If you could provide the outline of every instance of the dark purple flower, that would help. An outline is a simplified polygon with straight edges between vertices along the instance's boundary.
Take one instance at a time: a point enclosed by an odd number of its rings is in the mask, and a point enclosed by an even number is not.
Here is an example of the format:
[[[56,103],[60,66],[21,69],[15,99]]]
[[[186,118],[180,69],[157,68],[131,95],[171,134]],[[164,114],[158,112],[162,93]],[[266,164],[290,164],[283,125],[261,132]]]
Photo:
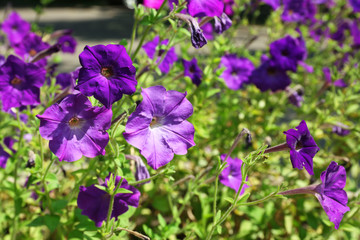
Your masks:
[[[184,76],[186,76],[190,77],[193,83],[198,86],[200,85],[203,72],[199,67],[197,63],[197,59],[195,58],[194,58],[190,61],[188,61],[184,59],[182,59],[182,61],[184,68]]]
[[[353,46],[359,48],[360,46],[360,30],[358,26],[358,21],[356,18],[352,23],[350,27],[350,32],[352,36],[353,40]]]
[[[305,121],[304,120],[295,128],[298,130],[292,129],[288,129],[290,130],[283,132],[286,136],[286,140],[287,144],[290,149],[290,157],[293,167],[294,168],[303,169],[303,166],[311,176],[314,174],[313,169],[313,159],[316,153],[320,150],[310,133],[308,129]]]
[[[343,126],[335,125],[334,125],[332,129],[332,132],[340,136],[346,136],[350,134],[350,130],[342,127]],[[345,126],[347,127],[346,124]]]
[[[189,28],[191,33],[191,39],[192,45],[196,48],[200,48],[207,44],[207,41],[199,25],[197,20],[189,15],[180,13],[176,13],[175,16],[180,19],[188,23]]]
[[[249,82],[249,77],[251,76],[252,72],[255,68],[251,61],[245,58],[239,58],[234,54],[227,54],[222,57],[221,60],[219,67],[225,67],[224,71],[220,76],[225,82],[228,87],[233,90],[237,90],[241,88],[244,84]]]
[[[290,103],[297,107],[301,107],[302,104],[304,100],[303,96],[304,94],[304,89],[302,87],[294,88],[289,88],[289,86],[286,90],[288,93],[288,99]]]
[[[242,164],[242,160],[237,158],[231,159],[233,158],[228,157],[227,162],[227,167],[223,170],[219,176],[219,180],[222,184],[231,188],[235,190],[236,191],[238,191],[241,185],[242,181],[242,175],[241,170]],[[241,190],[240,195],[244,194],[245,189],[249,187],[247,184],[244,184]],[[221,160],[224,161],[226,156],[224,153],[222,156],[221,154]],[[246,178],[247,182],[248,178]]]
[[[280,6],[280,0],[260,0],[265,3],[266,3],[266,4],[271,6],[273,9],[273,10],[277,10]]]
[[[46,109],[42,115],[36,115],[40,120],[40,126],[39,130],[42,137],[48,140],[50,140],[49,145],[50,150],[59,158],[59,161],[64,161],[71,162],[80,159],[83,155],[87,157],[92,158],[101,154],[105,155],[105,148],[109,140],[109,136],[106,130],[110,128],[112,115],[111,109],[96,107],[92,107],[91,103],[83,94],[79,94],[75,95],[69,95],[60,102],[53,105]]]
[[[13,46],[21,42],[24,36],[30,32],[30,23],[29,23],[21,18],[16,12],[11,12],[1,25],[2,30],[6,33],[7,36],[11,46]]]
[[[58,43],[61,44],[61,49],[63,52],[74,53],[75,53],[76,48],[77,44],[76,39],[69,35],[64,35],[66,36],[63,36],[58,39]]]
[[[47,43],[42,41],[42,38],[34,33],[31,32],[26,35],[20,43],[14,47],[14,49],[15,53],[21,57],[26,61],[29,62],[40,52],[50,47],[51,46]],[[39,66],[45,66],[47,63],[46,58],[42,59],[36,63]]]
[[[207,16],[208,17],[221,16],[224,10],[224,4],[222,0],[187,0],[188,2],[188,11],[191,16],[196,17],[203,17]]]
[[[223,14],[219,17],[215,17],[215,32],[219,34],[221,34],[232,26],[232,22],[230,18],[228,17],[226,13],[221,13]]]
[[[92,47],[86,46],[83,51],[79,56],[80,62],[82,66],[80,70],[78,84],[75,88],[85,95],[88,96],[93,96],[109,109],[113,103],[121,99],[123,94],[133,94],[136,90],[137,82],[135,78],[136,71],[129,56],[126,52],[126,49],[121,45],[114,45],[110,44],[108,45],[97,45]]]
[[[323,171],[320,177],[323,184],[318,185],[315,190],[316,191],[315,195],[318,199],[324,210],[328,216],[330,221],[335,224],[335,229],[338,229],[343,216],[347,212],[351,209],[347,206],[348,198],[346,193],[343,189],[346,184],[346,172],[344,166],[339,166],[336,162],[332,161],[325,171]]]
[[[78,79],[79,73],[80,68],[78,68],[74,71],[69,73],[61,73],[56,76],[56,84],[58,84],[64,89],[67,87],[74,88],[76,83],[76,79]]]
[[[300,45],[298,40],[288,35],[287,36],[281,39],[275,41],[270,44],[270,53],[272,56],[274,61],[276,61],[278,66],[283,70],[290,70],[296,72],[298,62],[302,60],[304,55],[305,55],[304,50],[304,48]],[[305,50],[306,52],[306,47]]]
[[[152,59],[157,58],[156,62],[158,63],[161,59],[165,51],[162,49],[169,43],[168,39],[166,39],[160,42],[160,40],[159,36],[157,36],[151,41],[150,41],[143,45],[143,48],[146,53],[150,59]],[[162,61],[159,65],[159,69],[160,69],[162,73],[167,74],[175,61],[177,61],[177,56],[175,52],[175,48],[171,47],[164,57]]]
[[[281,16],[282,20],[288,22],[304,22],[307,20],[314,21],[314,17],[316,13],[316,5],[312,4],[312,0],[283,0],[284,7],[284,11]]]
[[[287,86],[290,85],[291,81],[287,74],[286,73],[282,68],[278,66],[276,62],[270,59],[263,61],[261,65],[254,70],[253,70],[251,75],[250,77],[250,81],[258,88],[263,92],[268,90],[270,89],[274,92],[278,90],[282,90],[286,89]]]
[[[96,227],[101,227],[102,224],[107,218],[110,202],[111,195],[107,192],[98,188],[94,184],[88,187],[80,186],[80,190],[77,201],[78,207],[82,210],[81,214],[85,215],[95,222]],[[119,193],[115,195],[114,200],[113,207],[110,218],[115,218],[116,222],[120,215],[128,211],[129,207],[128,206],[138,207],[140,195],[140,192],[134,187],[128,184],[127,180],[123,179],[121,183],[120,188],[126,189],[131,191],[133,193]],[[117,186],[121,180],[121,176],[116,176],[115,186]],[[108,187],[109,175],[101,186]]]
[[[46,71],[42,68],[40,68],[34,64],[30,63],[25,63],[20,59],[12,55],[10,55],[7,59],[5,64],[0,68],[0,90],[3,108],[4,111],[8,111],[12,107],[18,107],[22,106],[35,105],[40,103],[40,87],[44,84]]]
[[[324,67],[323,69],[323,73],[325,78],[326,83],[330,86],[330,85],[334,85],[334,86],[342,88],[347,87],[347,84],[342,80],[344,79],[340,79],[333,81],[332,81],[331,77],[331,73],[329,68],[328,67]]]
[[[319,20],[315,22],[317,23],[312,24],[309,28],[309,33],[312,38],[316,41],[320,41],[320,39],[326,39],[330,37],[330,34],[328,26],[323,22],[324,21]]]
[[[351,6],[355,12],[360,12],[360,0],[349,0],[349,2]]]
[[[194,140],[194,128],[192,124],[186,120],[192,115],[193,111],[192,105],[186,98],[187,93],[182,93],[172,90],[168,91],[162,86],[154,86],[142,90],[143,101],[138,106],[134,112],[130,116],[126,125],[124,136],[127,142],[139,149],[141,154],[147,159],[148,163],[154,170],[165,165],[173,159],[174,154],[183,155],[187,154],[187,149],[195,145]]]
[[[2,168],[6,168],[6,166],[8,159],[10,156],[10,154],[3,149],[2,145],[0,145],[0,167]],[[4,139],[4,143],[6,147],[14,153],[16,152],[13,148],[13,144],[14,144],[16,140],[11,137],[5,137]]]

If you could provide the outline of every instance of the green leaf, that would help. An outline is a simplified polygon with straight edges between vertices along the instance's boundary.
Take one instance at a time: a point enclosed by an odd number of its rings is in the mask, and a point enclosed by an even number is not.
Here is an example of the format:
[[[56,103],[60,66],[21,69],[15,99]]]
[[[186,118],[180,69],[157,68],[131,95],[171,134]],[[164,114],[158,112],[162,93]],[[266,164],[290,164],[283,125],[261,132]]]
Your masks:
[[[44,222],[45,224],[50,230],[52,232],[56,229],[60,221],[60,216],[56,215],[45,215],[44,218]]]
[[[215,221],[218,222],[218,221],[221,217],[221,210],[218,210],[215,218]]]
[[[57,200],[52,203],[52,207],[53,211],[57,212],[61,210],[66,207],[68,202],[65,200]]]
[[[118,188],[116,192],[116,194],[121,193],[131,193],[132,195],[133,192],[127,189],[123,188]]]
[[[32,221],[32,222],[27,225],[27,226],[32,227],[36,227],[44,225],[44,216],[40,216],[38,217]]]
[[[106,191],[107,191],[107,188],[106,187],[101,185],[95,184],[95,188],[96,187],[101,190]]]
[[[217,225],[216,229],[217,229],[218,234],[221,234],[222,233],[222,229],[221,225]]]
[[[164,218],[163,218],[161,214],[158,214],[158,219],[160,226],[164,228],[166,226],[166,222]]]
[[[45,180],[48,182],[58,182],[57,176],[53,173],[47,173]]]

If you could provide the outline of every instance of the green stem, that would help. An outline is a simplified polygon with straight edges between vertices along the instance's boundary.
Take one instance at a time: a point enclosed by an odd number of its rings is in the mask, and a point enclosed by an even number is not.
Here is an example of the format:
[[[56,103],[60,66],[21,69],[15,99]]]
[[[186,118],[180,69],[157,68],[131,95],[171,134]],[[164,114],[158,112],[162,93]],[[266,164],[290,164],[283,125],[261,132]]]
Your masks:
[[[274,197],[274,195],[278,194],[275,192],[274,192],[269,195],[259,200],[254,201],[250,202],[241,203],[236,206],[249,206],[258,204],[263,202]]]
[[[114,190],[111,195],[109,206],[107,217],[106,225],[106,229],[107,229],[110,223],[110,220],[113,208],[114,200],[115,196],[117,191],[121,185],[124,179],[125,178],[121,178],[121,179]]]
[[[132,34],[130,46],[128,50],[129,55],[130,54],[132,50],[133,44],[136,36],[136,32],[138,21],[138,19],[135,15],[135,20],[134,25],[132,30]]]
[[[155,179],[161,175],[167,170],[165,169],[163,169],[163,170],[148,178],[142,180],[130,182],[129,185],[136,185],[150,181]]]
[[[46,199],[50,212],[52,212],[51,203],[49,195],[49,193],[46,182],[45,180],[48,172],[51,166],[52,166],[56,159],[54,156],[51,160],[50,164],[48,165],[46,169],[43,177],[42,180],[43,185]]]

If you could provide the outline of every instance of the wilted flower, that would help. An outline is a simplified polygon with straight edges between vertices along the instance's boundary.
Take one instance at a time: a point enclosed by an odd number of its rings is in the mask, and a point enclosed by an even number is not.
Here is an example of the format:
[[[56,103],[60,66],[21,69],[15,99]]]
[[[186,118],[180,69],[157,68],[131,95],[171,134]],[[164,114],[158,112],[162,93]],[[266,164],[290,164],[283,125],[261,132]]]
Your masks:
[[[346,135],[350,134],[350,130],[346,128],[348,128],[349,127],[343,124],[339,123],[338,124],[333,126],[332,131],[334,133],[340,136],[348,136]]]
[[[220,76],[225,82],[228,87],[233,90],[237,90],[239,89],[245,84],[249,82],[249,77],[251,76],[252,72],[255,68],[251,61],[245,58],[239,58],[234,54],[226,54],[228,55],[224,55],[221,59],[220,66],[218,67],[225,67],[224,71]]]
[[[61,44],[61,49],[63,52],[74,53],[77,45],[75,38],[69,35],[64,35],[58,39],[58,43]]]
[[[175,14],[176,17],[188,23],[189,28],[191,33],[191,40],[193,47],[198,48],[200,48],[207,44],[207,41],[199,25],[197,20],[189,15],[180,13]]]
[[[160,40],[159,36],[157,36],[151,41],[150,41],[143,45],[143,47],[142,47],[150,59],[152,59],[156,58],[156,62],[158,63],[161,59],[165,51],[160,48],[167,45],[169,41],[170,40],[166,39],[160,42]],[[159,69],[160,69],[162,73],[167,74],[175,61],[177,60],[177,56],[175,52],[175,48],[171,47],[167,52],[162,61],[159,65]]]
[[[286,136],[286,140],[287,144],[290,149],[290,157],[293,167],[294,168],[303,169],[303,166],[311,176],[314,174],[313,169],[313,159],[316,154],[319,150],[319,148],[310,133],[308,129],[305,121],[304,120],[295,128],[298,130],[290,129],[284,132]]]
[[[189,14],[194,17],[203,17],[207,16],[208,17],[221,16],[224,10],[224,4],[222,0],[187,0],[188,2],[188,6],[187,4]]]
[[[135,78],[136,70],[124,46],[111,44],[107,45],[97,45],[92,47],[86,46],[83,51],[79,56],[80,62],[82,66],[80,70],[78,84],[75,88],[85,95],[88,96],[93,96],[101,102],[105,107],[110,108],[113,103],[121,99],[123,94],[133,94],[136,90],[137,82]]]
[[[13,11],[13,12],[8,15],[8,16],[1,25],[1,29],[5,32],[7,36],[11,46],[13,46],[21,42],[22,42],[24,36],[30,32],[30,27],[31,29],[30,23],[29,23],[21,18],[17,13]]]
[[[197,63],[197,59],[195,58],[194,58],[190,61],[188,61],[184,59],[182,59],[182,61],[184,68],[184,76],[186,76],[190,77],[193,83],[198,86],[200,85],[203,72],[199,67]]]
[[[127,142],[139,149],[141,154],[147,159],[148,163],[154,170],[165,165],[173,159],[174,154],[183,155],[187,154],[187,149],[195,145],[194,140],[194,126],[189,122],[185,120],[193,114],[193,108],[191,104],[186,98],[186,93],[181,93],[173,90],[168,91],[162,86],[154,86],[142,90],[143,101],[138,106],[134,112],[130,116],[126,125],[124,136]]]
[[[107,219],[109,208],[111,195],[107,192],[95,186],[96,185],[92,185],[88,187],[80,186],[80,190],[77,201],[78,207],[82,210],[81,214],[85,215],[95,222],[96,227],[101,227],[102,223]],[[133,193],[119,193],[115,195],[114,200],[113,207],[110,219],[114,217],[117,222],[118,216],[128,211],[129,207],[128,206],[138,207],[140,195],[141,195],[139,191],[134,187],[128,184],[127,180],[120,177],[120,176],[116,176],[115,185],[116,187],[122,179],[121,184],[119,188],[126,189]],[[108,189],[108,183],[111,175],[105,179],[105,183],[100,185]]]
[[[64,161],[71,162],[80,159],[83,155],[87,157],[92,158],[100,154],[105,155],[105,148],[109,140],[109,136],[106,130],[110,128],[112,115],[111,109],[96,107],[92,107],[91,103],[83,94],[78,94],[76,95],[69,95],[60,102],[53,105],[46,109],[42,115],[36,115],[40,120],[40,126],[39,130],[42,137],[49,140],[49,148],[59,159],[59,161]]]
[[[219,34],[223,33],[225,31],[231,27],[232,26],[232,22],[230,18],[228,17],[226,13],[221,13],[223,14],[219,17],[215,17],[215,32]]]
[[[12,107],[16,107],[32,105],[36,105],[40,103],[40,87],[44,84],[46,71],[32,63],[25,63],[20,59],[10,54],[5,63],[0,70],[0,90],[3,108],[4,111],[8,111]]]
[[[144,180],[145,179],[150,178],[150,175],[148,170],[141,158],[142,157],[136,156],[135,161],[135,168],[136,166],[135,177],[136,181]],[[146,182],[141,184],[149,183],[150,181]]]
[[[338,229],[341,221],[343,217],[346,212],[350,211],[350,209],[347,205],[348,201],[347,193],[343,190],[346,184],[346,172],[344,166],[339,166],[336,162],[332,161],[325,171],[323,171],[320,177],[322,182],[321,184],[308,186],[309,187],[299,188],[278,193],[283,195],[306,194],[314,194],[317,198],[322,206],[325,212],[328,216],[330,221],[335,224],[335,229]]]
[[[241,171],[242,165],[242,160],[237,158],[231,159],[233,158],[228,157],[227,161],[227,167],[223,170],[219,176],[219,181],[226,186],[230,187],[236,191],[238,191],[241,185],[242,181],[242,175]],[[247,184],[244,184],[240,192],[240,196],[244,193],[245,189],[249,187]],[[224,155],[221,155],[221,160],[224,161],[226,157],[225,153]]]
[[[290,85],[291,81],[289,77],[286,73],[275,61],[271,59],[268,59],[263,61],[261,65],[252,71],[252,73],[250,77],[250,81],[258,88],[263,92],[268,90],[270,89],[274,92],[278,90],[282,90],[286,89],[287,86]]]

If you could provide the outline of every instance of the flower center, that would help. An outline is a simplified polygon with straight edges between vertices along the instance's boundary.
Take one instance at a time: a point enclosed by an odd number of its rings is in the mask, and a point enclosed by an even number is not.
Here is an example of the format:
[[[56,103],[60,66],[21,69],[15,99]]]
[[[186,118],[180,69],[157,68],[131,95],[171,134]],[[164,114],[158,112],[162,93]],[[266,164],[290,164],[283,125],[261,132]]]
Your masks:
[[[16,85],[18,85],[22,83],[22,80],[16,77],[14,77],[10,82],[11,84],[15,86]]]
[[[153,117],[153,118],[150,124],[150,128],[153,128],[151,129],[161,126],[160,119],[157,117]]]
[[[37,51],[36,50],[32,48],[29,52],[29,54],[32,58],[33,57],[37,54]]]
[[[113,73],[112,68],[108,67],[103,67],[101,70],[101,75],[102,75],[107,78],[111,77],[112,75],[113,77]]]
[[[69,42],[65,42],[64,41],[63,46],[68,47],[70,46],[70,43]]]
[[[289,51],[286,49],[285,49],[281,51],[281,54],[284,56],[289,56]]]
[[[79,127],[81,124],[81,120],[77,117],[72,117],[69,121],[69,123],[68,121],[70,127],[73,128]]]
[[[189,70],[190,73],[194,73],[195,71],[195,67],[192,65]]]

